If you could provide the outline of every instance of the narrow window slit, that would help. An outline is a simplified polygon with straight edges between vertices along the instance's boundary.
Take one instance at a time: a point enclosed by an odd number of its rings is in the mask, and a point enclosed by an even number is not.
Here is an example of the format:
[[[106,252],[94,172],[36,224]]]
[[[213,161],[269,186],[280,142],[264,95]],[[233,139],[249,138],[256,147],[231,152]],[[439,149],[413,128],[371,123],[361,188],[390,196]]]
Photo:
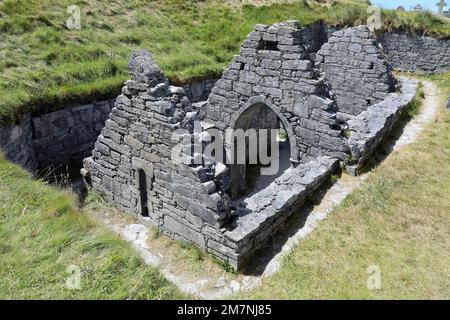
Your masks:
[[[137,171],[138,174],[139,188],[140,195],[141,213],[142,216],[147,217],[149,216],[148,201],[147,177],[145,172],[142,168]]]

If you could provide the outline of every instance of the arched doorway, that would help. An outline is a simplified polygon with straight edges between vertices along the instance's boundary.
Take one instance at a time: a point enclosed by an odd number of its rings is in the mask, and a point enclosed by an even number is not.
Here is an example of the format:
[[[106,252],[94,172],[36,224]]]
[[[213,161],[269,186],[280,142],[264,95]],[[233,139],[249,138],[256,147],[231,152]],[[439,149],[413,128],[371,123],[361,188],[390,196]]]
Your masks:
[[[267,186],[298,160],[298,150],[296,144],[296,139],[290,124],[282,114],[273,106],[259,97],[254,97],[235,114],[230,123],[230,127],[235,132],[235,136],[232,141],[228,141],[229,145],[234,151],[234,163],[229,165],[231,182],[230,195],[233,199],[237,199],[250,193],[255,190],[259,190]],[[245,163],[241,162],[237,159],[242,148],[239,151],[239,143],[245,144]],[[256,134],[257,144],[255,141],[253,135]],[[251,157],[256,151],[257,157]],[[267,161],[270,160],[269,171]],[[240,134],[236,132],[240,130]]]

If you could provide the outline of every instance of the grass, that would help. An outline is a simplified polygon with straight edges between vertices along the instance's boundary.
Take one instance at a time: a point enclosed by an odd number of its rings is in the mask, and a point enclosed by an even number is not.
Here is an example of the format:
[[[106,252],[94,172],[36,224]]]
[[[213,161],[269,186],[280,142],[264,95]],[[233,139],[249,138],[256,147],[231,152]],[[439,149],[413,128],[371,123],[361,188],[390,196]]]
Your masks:
[[[228,64],[253,26],[258,23],[269,24],[289,19],[298,19],[304,26],[320,21],[333,25],[347,26],[366,23],[368,2],[355,0],[329,1],[322,5],[315,1],[295,1],[291,3],[273,4],[269,6],[231,5],[223,1],[184,1],[178,0],[144,1],[132,0],[128,1],[116,0],[111,1],[63,0],[59,1],[43,0],[5,0],[0,7],[0,36],[0,123],[9,123],[19,121],[25,112],[50,111],[69,103],[81,103],[116,97],[128,76],[126,67],[129,55],[134,48],[141,47],[151,50],[171,81],[177,85],[200,79],[218,77]],[[450,37],[450,24],[428,13],[401,13],[393,11],[383,11],[384,29],[412,31],[443,37]],[[81,10],[81,30],[67,30],[66,21],[71,15],[66,12],[68,5],[77,4]]]
[[[441,87],[441,104],[436,122],[428,126],[418,141],[393,154],[372,172],[361,188],[354,192],[323,221],[318,228],[285,258],[281,271],[273,277],[264,281],[262,288],[240,296],[246,298],[311,299],[450,299],[449,277],[450,271],[450,196],[450,112],[445,109],[450,88],[450,73],[428,77]],[[381,273],[381,289],[369,290],[366,282],[378,267]]]
[[[419,82],[417,88],[417,92],[415,97],[414,98],[407,107],[405,111],[406,113],[407,119],[409,120],[420,113],[421,106],[423,105],[423,101],[425,98],[425,94],[423,84],[422,82]]]
[[[130,246],[89,219],[84,213],[77,210],[72,195],[53,188],[41,181],[33,181],[28,173],[0,157],[0,299],[164,299],[183,298],[176,288],[161,276],[158,271],[145,265]],[[73,290],[66,287],[66,280],[72,279],[70,271],[73,265],[81,271],[81,288]]]

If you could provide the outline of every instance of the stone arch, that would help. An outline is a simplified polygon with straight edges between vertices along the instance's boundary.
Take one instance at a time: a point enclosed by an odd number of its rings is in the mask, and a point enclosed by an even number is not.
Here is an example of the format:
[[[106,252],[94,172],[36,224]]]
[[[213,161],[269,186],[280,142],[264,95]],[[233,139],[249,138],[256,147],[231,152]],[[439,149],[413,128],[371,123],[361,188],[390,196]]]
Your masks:
[[[283,114],[269,101],[260,96],[256,96],[249,99],[231,118],[229,128],[234,130],[241,129],[245,131],[250,128],[255,129],[276,129],[280,128],[280,123],[287,134],[289,146],[288,145],[290,158],[284,153],[285,165],[289,165],[289,161],[291,166],[298,163],[298,155],[297,140],[291,125]],[[238,198],[247,187],[247,178],[248,172],[247,165],[239,164],[232,164],[228,167],[230,168],[231,190],[230,191],[232,198]],[[255,123],[255,116],[259,117],[256,121],[262,120],[263,126],[254,127]]]
[[[232,115],[230,123],[229,128],[236,129],[236,125],[240,117],[249,109],[256,106],[260,105],[264,105],[269,108],[277,115],[278,119],[282,122],[283,126],[287,133],[289,142],[290,143],[291,159],[292,164],[299,164],[299,149],[298,151],[296,136],[291,125],[283,114],[279,111],[277,107],[273,105],[270,101],[266,100],[263,96],[253,96],[235,113]]]

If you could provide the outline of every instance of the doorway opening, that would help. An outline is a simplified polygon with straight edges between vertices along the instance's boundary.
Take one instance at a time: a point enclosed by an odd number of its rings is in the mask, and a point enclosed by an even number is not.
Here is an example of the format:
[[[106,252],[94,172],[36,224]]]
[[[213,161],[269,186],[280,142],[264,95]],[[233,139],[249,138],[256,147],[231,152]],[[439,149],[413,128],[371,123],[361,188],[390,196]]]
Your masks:
[[[256,103],[241,111],[232,125],[235,135],[232,148],[234,148],[234,164],[230,164],[231,186],[229,191],[231,198],[235,200],[263,189],[269,185],[278,177],[291,167],[291,160],[293,148],[296,149],[296,144],[295,137],[289,124],[282,114],[273,108],[264,103]],[[239,152],[242,152],[242,145],[245,145],[245,163],[238,162]],[[252,134],[256,133],[257,143],[255,143],[255,139],[251,139]],[[237,132],[240,128],[245,134],[240,136]],[[250,155],[256,153],[257,156],[252,158]]]

